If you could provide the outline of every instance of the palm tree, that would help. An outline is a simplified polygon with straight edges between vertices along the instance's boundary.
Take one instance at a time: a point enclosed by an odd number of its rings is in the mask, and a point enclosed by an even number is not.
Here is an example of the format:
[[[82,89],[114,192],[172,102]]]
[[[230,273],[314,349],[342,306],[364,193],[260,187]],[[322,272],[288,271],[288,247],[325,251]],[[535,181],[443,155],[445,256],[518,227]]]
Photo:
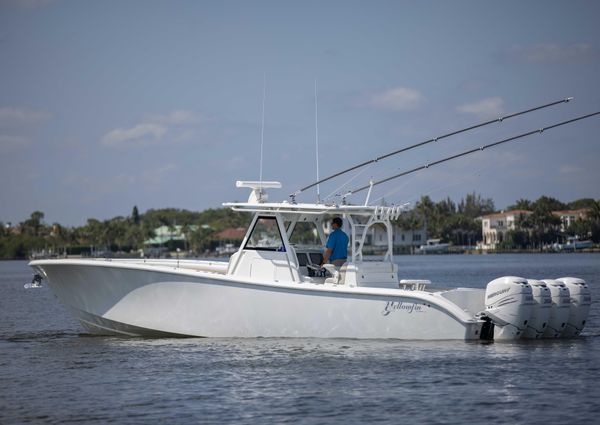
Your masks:
[[[40,211],[35,211],[29,216],[31,217],[24,222],[20,224],[24,232],[25,233],[36,237],[40,235],[40,230],[42,229],[43,225],[42,221],[44,217],[44,213]]]
[[[600,243],[600,200],[593,202],[588,213],[587,220],[589,221],[592,235],[592,240],[596,243]]]

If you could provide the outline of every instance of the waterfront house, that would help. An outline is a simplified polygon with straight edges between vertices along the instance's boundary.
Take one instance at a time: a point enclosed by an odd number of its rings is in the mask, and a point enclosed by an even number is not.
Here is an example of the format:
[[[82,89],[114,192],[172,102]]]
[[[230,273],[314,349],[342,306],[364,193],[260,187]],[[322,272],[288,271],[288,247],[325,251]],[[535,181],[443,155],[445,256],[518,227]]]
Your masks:
[[[417,229],[405,230],[397,225],[393,225],[393,238],[392,242],[394,247],[418,247],[424,244],[427,240],[427,231],[425,226]],[[378,225],[370,227],[365,243],[374,247],[377,248],[387,247],[387,233],[385,227]]]
[[[561,222],[560,228],[560,232],[563,233],[576,221],[586,219],[590,211],[590,208],[582,208],[580,209],[571,210],[553,211],[552,213],[554,216],[560,218]]]
[[[519,230],[519,221],[533,213],[527,210],[512,210],[481,216],[483,241],[478,244],[478,248],[484,250],[492,250],[496,249],[498,245],[506,239],[506,236],[509,231]]]
[[[237,251],[240,243],[243,239],[246,233],[246,229],[242,227],[237,228],[228,228],[216,234],[215,237],[218,241],[218,245],[215,250],[218,256],[225,256],[230,255]]]

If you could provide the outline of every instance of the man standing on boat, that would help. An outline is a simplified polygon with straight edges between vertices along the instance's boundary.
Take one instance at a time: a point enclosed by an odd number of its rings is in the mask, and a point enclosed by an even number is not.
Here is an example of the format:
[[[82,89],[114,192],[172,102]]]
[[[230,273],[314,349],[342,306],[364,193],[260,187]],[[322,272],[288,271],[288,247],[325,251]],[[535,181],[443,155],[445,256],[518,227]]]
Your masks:
[[[341,228],[343,224],[342,219],[338,217],[334,217],[331,224],[333,230],[329,236],[323,258],[322,264],[331,263],[337,267],[341,267],[347,260],[349,239],[346,233]]]

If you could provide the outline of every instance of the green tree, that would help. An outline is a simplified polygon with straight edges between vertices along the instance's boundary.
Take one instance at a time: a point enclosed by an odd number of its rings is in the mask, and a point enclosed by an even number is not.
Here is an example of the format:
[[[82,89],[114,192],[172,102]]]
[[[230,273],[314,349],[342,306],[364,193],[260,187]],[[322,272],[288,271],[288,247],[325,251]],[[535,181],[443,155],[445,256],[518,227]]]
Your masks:
[[[465,198],[461,200],[458,206],[458,212],[464,215],[469,218],[474,219],[484,215],[493,213],[495,209],[494,203],[492,199],[484,199],[479,195],[474,192],[470,194],[467,194]]]
[[[594,208],[596,203],[598,203],[592,198],[583,198],[574,201],[567,204],[567,208],[569,209],[573,209],[574,210],[587,208],[588,209],[592,209]]]
[[[215,242],[214,238],[215,230],[209,227],[200,226],[194,230],[190,232],[189,237],[189,245],[191,250],[197,254],[202,255],[206,250],[210,250]]]
[[[543,244],[549,244],[555,242],[560,238],[559,229],[561,222],[560,218],[552,214],[553,211],[563,209],[565,205],[553,198],[542,196],[533,205],[533,212],[526,220],[527,226],[532,229],[532,241],[541,249]]]
[[[137,206],[134,206],[132,212],[131,218],[134,225],[137,226],[140,224],[140,217]]]
[[[508,207],[507,210],[532,210],[533,208],[532,202],[526,199],[520,198],[522,199],[517,200],[515,204]]]
[[[545,211],[557,211],[566,209],[567,205],[556,199],[551,197],[546,196],[542,196],[532,204],[531,207],[532,210]]]
[[[91,218],[88,219],[86,224],[81,231],[81,242],[98,247],[106,244],[105,234],[104,233],[105,231],[103,223],[96,219]]]
[[[40,236],[43,227],[43,223],[44,213],[40,211],[34,211],[31,215],[29,219],[26,220],[22,223],[20,225],[24,233],[33,236]]]
[[[590,205],[590,209],[587,216],[586,220],[590,223],[591,234],[592,240],[596,243],[600,243],[600,200],[596,200],[593,204]]]
[[[416,213],[421,217],[422,217],[423,223],[429,235],[437,236],[436,220],[435,213],[435,205],[428,196],[422,196],[420,202],[419,200],[415,206]]]
[[[569,236],[575,236],[581,239],[587,239],[591,237],[593,233],[593,222],[588,219],[577,219],[565,230],[565,234]]]

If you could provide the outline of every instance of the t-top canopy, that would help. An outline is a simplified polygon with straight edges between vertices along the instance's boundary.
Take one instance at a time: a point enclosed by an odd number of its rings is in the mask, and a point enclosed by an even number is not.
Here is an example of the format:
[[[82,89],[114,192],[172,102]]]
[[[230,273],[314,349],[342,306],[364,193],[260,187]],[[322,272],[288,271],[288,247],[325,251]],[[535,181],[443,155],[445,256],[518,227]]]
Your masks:
[[[232,203],[223,203],[223,206],[228,207],[235,211],[241,211],[250,212],[295,214],[306,215],[344,214],[370,216],[377,216],[381,219],[396,220],[400,214],[403,208],[402,206],[375,206],[353,205],[321,204],[302,203],[294,204],[285,201],[276,203],[253,203],[249,202],[243,203],[236,202]]]
[[[241,211],[259,213],[276,213],[306,215],[347,214],[374,217],[378,220],[394,220],[398,218],[404,206],[383,206],[335,204],[295,203],[291,203],[287,201],[279,202],[267,202],[267,197],[264,188],[281,188],[281,183],[272,181],[237,181],[236,186],[242,188],[251,188],[252,190],[248,202],[223,203],[223,206],[228,207],[235,211]]]

